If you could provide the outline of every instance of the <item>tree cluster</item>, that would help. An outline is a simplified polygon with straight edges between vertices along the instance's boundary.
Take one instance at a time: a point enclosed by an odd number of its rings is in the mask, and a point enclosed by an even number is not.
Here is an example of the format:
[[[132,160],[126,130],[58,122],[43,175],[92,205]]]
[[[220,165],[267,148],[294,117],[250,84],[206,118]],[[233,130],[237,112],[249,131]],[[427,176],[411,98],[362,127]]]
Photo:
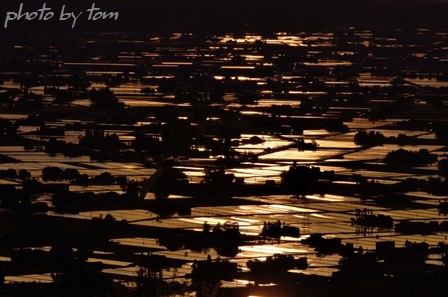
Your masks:
[[[421,149],[418,151],[410,151],[402,149],[399,149],[394,151],[389,152],[384,159],[386,163],[397,165],[408,166],[412,166],[425,165],[433,163],[437,161],[437,155],[429,153],[427,149]]]

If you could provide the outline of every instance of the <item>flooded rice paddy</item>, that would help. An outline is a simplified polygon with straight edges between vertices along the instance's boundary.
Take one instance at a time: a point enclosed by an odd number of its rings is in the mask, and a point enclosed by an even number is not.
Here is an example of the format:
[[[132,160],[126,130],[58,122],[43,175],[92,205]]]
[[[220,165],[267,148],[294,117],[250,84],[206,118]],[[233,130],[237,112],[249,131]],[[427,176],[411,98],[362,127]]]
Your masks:
[[[145,128],[155,126],[161,129],[151,133],[152,140],[163,138],[168,121],[162,117],[174,116],[176,123],[182,122],[194,127],[221,123],[220,112],[234,112],[239,119],[256,119],[267,127],[246,127],[239,122],[241,133],[220,140],[236,156],[251,156],[234,166],[227,166],[224,172],[249,186],[282,184],[282,174],[294,164],[313,166],[335,173],[338,179],[333,183],[341,187],[357,185],[356,174],[384,186],[411,179],[427,180],[439,176],[438,162],[411,167],[386,164],[384,158],[389,152],[400,149],[416,151],[424,149],[437,156],[437,162],[446,156],[446,144],[438,140],[435,131],[428,130],[411,131],[399,128],[399,124],[408,119],[402,113],[387,119],[370,118],[366,115],[371,109],[353,99],[353,106],[339,104],[320,110],[316,108],[303,112],[306,102],[324,98],[330,93],[321,89],[350,86],[355,84],[357,88],[389,88],[396,83],[393,76],[376,75],[366,70],[354,79],[323,79],[318,69],[334,70],[355,65],[350,58],[355,52],[334,52],[331,57],[322,57],[327,48],[336,47],[333,33],[299,34],[295,35],[279,33],[271,38],[248,34],[242,38],[227,35],[204,49],[211,61],[200,60],[207,67],[219,63],[221,73],[209,74],[217,82],[252,83],[258,90],[256,102],[237,102],[241,95],[234,91],[224,92],[219,103],[210,103],[208,107],[217,108],[209,115],[195,114],[194,109],[204,107],[196,102],[187,102],[180,94],[163,90],[167,80],[175,78],[184,68],[196,65],[193,59],[206,59],[194,50],[185,51],[180,45],[156,44],[152,50],[138,54],[122,52],[117,63],[98,63],[101,69],[95,70],[94,63],[67,62],[66,67],[88,67],[86,74],[92,81],[87,90],[109,86],[104,81],[126,75],[132,76],[128,69],[138,66],[136,61],[130,64],[119,61],[155,57],[153,73],[114,84],[109,88],[126,110],[140,110],[133,115],[135,123],[98,123],[95,115],[81,119],[64,112],[58,120],[45,121],[52,128],[70,127],[86,123],[85,129],[67,129],[56,135],[41,133],[44,126],[33,123],[22,123],[29,115],[5,109],[0,118],[18,122],[17,131],[25,140],[35,142],[54,140],[76,143],[89,132],[89,125],[100,124],[105,135],[116,135],[120,143],[132,144]],[[235,195],[223,202],[216,192],[204,193],[201,202],[183,193],[169,195],[168,200],[194,202],[189,214],[161,215],[143,207],[85,210],[73,213],[52,209],[38,213],[51,217],[91,222],[111,216],[143,231],[137,237],[115,236],[108,241],[112,246],[96,246],[86,262],[104,264],[102,272],[130,286],[137,273],[138,266],[135,260],[141,254],[151,253],[179,261],[180,266],[164,272],[164,279],[184,282],[191,271],[194,261],[220,257],[238,265],[240,271],[248,271],[247,262],[254,259],[263,260],[276,254],[290,255],[297,259],[307,257],[307,269],[290,269],[292,273],[330,277],[338,268],[341,256],[335,253],[320,253],[304,242],[311,234],[321,233],[325,238],[340,238],[344,245],[352,244],[355,250],[374,251],[378,242],[394,241],[396,247],[403,247],[406,242],[426,242],[431,248],[448,241],[446,232],[435,232],[424,235],[402,234],[392,228],[363,227],[352,223],[358,209],[367,209],[378,215],[391,216],[396,224],[403,220],[415,222],[445,222],[446,216],[438,212],[438,204],[448,196],[436,196],[414,189],[402,195],[411,198],[411,203],[404,205],[385,203],[354,192],[292,195],[281,194]],[[157,175],[158,160],[148,157],[141,161],[101,161],[89,156],[68,157],[60,153],[47,153],[40,147],[29,149],[22,144],[12,143],[0,146],[0,152],[7,160],[0,164],[0,170],[27,170],[35,180],[50,184],[42,179],[42,170],[47,167],[74,169],[91,177],[106,172],[115,177],[123,176],[138,183]],[[230,222],[238,225],[238,230],[249,238],[260,235],[265,222],[277,222],[300,229],[300,237],[282,237],[277,240],[249,240],[239,246],[235,256],[223,255],[213,248],[198,250],[184,246],[178,249],[170,249],[162,245],[160,238],[150,237],[153,230],[182,237],[201,232],[205,224],[215,225]],[[206,170],[223,159],[223,152],[204,154],[207,150],[199,145],[198,154],[192,157],[168,147],[161,148],[192,185],[202,183]],[[250,47],[261,40],[266,44],[298,48],[311,46],[305,62],[292,63],[291,71],[266,73],[262,71],[273,66],[269,57]],[[354,142],[354,136],[361,130],[378,132],[388,138],[404,134],[417,140],[414,145],[385,144],[360,146]],[[125,193],[119,184],[101,184],[79,185],[66,183],[70,192]],[[44,272],[5,276],[5,282],[52,282],[51,273]],[[62,108],[73,108],[83,118],[86,107],[92,108],[92,100],[79,96]],[[407,79],[412,86],[439,88],[448,86],[447,82],[424,78]],[[322,125],[325,120],[333,120],[346,111],[349,115],[341,121],[345,129],[332,129],[331,124]],[[318,72],[308,88],[297,82],[307,77],[301,67]],[[223,282],[223,287],[244,287],[252,282],[246,278]],[[29,89],[46,100],[51,100],[43,86],[34,86]],[[21,85],[13,80],[5,80],[0,85],[4,89],[20,89]],[[228,44],[239,57],[225,56],[217,58],[215,49],[229,51]],[[442,255],[436,254],[427,259],[427,264],[442,265]],[[268,85],[274,82],[288,86],[284,92],[275,92]],[[22,186],[17,179],[2,177],[0,184]],[[368,104],[391,103],[394,99],[372,97]],[[298,110],[297,114],[275,114],[277,107]],[[182,113],[160,115],[151,109],[164,108]],[[49,194],[43,194],[35,200],[53,206]],[[154,202],[155,194],[150,191],[144,195],[144,202]],[[297,149],[302,142],[315,145],[310,149]],[[360,34],[360,44],[367,43],[371,36]],[[0,255],[0,262],[11,262],[9,255]],[[32,246],[33,250],[48,250],[48,246]],[[348,92],[344,89],[334,93],[342,97]],[[123,68],[123,71],[104,71],[108,68]],[[276,131],[268,125],[281,123]],[[301,125],[306,122],[310,126],[301,130]],[[209,201],[220,201],[215,205],[210,205]],[[171,55],[163,56],[172,47]],[[217,136],[210,141],[219,141]]]
[[[447,217],[438,213],[437,203],[442,197],[419,192],[407,193],[419,202],[426,205],[424,209],[398,209],[371,204],[356,197],[326,194],[297,196],[286,195],[239,197],[248,201],[246,205],[230,206],[193,207],[189,216],[174,216],[170,218],[161,218],[156,214],[144,209],[95,211],[82,212],[78,214],[68,214],[51,212],[47,215],[88,220],[109,214],[117,219],[126,220],[129,224],[178,230],[192,230],[200,232],[204,223],[214,224],[223,224],[228,221],[238,223],[241,234],[252,235],[260,234],[264,222],[279,221],[301,229],[301,238],[283,238],[262,244],[258,243],[239,246],[239,251],[236,257],[219,256],[215,250],[196,251],[185,249],[170,251],[163,247],[153,238],[113,238],[111,241],[125,247],[138,247],[157,255],[163,255],[169,258],[182,260],[186,264],[172,272],[165,273],[165,278],[182,281],[191,270],[191,266],[194,260],[205,260],[209,254],[214,258],[218,256],[238,264],[241,269],[246,269],[246,261],[253,259],[264,259],[275,254],[284,254],[296,257],[307,257],[309,266],[306,270],[292,270],[290,272],[324,276],[330,276],[335,270],[341,256],[320,254],[300,241],[315,233],[321,233],[328,237],[340,237],[343,244],[352,243],[356,248],[361,247],[364,251],[375,250],[376,241],[394,241],[397,247],[404,246],[406,241],[427,243],[431,246],[435,246],[440,242],[447,242],[447,234],[443,233],[427,235],[403,235],[391,229],[368,228],[353,225],[350,219],[355,216],[355,210],[367,208],[373,210],[375,214],[391,215],[396,221],[407,219],[414,221],[443,221]],[[359,146],[353,143],[353,137],[358,129],[371,129],[391,124],[391,121],[371,122],[358,119],[347,123],[351,128],[349,133],[335,134],[319,130],[304,131],[303,136],[306,141],[315,140],[319,146],[316,151],[299,151],[295,148],[288,148],[293,142],[279,139],[271,135],[242,135],[242,139],[258,136],[265,141],[260,144],[245,144],[235,147],[236,150],[261,154],[258,163],[253,163],[250,168],[236,168],[227,170],[237,177],[244,177],[246,183],[264,183],[268,178],[280,183],[280,174],[289,168],[293,161],[306,164],[318,164],[324,170],[333,170],[342,175],[351,176],[354,172],[344,166],[344,162],[357,161],[370,161],[379,164],[389,151],[401,148],[397,145],[386,145],[373,147],[358,151]],[[48,166],[77,169],[80,173],[92,175],[107,171],[114,175],[124,175],[140,180],[150,177],[155,171],[137,163],[97,162],[86,157],[70,158],[59,155],[49,157],[46,153],[28,152],[19,146],[0,147],[1,153],[23,162],[14,164],[6,163],[0,164],[0,169],[16,168],[29,170],[33,176],[39,178],[42,169]],[[121,280],[125,276],[135,277],[137,268],[135,263],[108,259],[108,253],[98,250],[87,261],[92,262],[102,262],[109,267],[102,271]],[[423,167],[429,174],[425,175],[364,169],[357,170],[356,173],[385,183],[413,177],[423,178],[437,175],[437,167]],[[51,274],[32,274],[5,277],[6,282],[52,282]],[[194,166],[179,166],[191,181],[200,181],[203,176],[202,169]],[[120,187],[100,186],[71,186],[72,191],[120,191]],[[248,280],[235,280],[231,282],[224,282],[224,287],[247,286]],[[405,146],[415,150],[426,148],[432,152],[444,148],[444,146]],[[394,136],[408,131],[388,130],[378,130],[386,136]],[[415,132],[414,136],[430,138],[432,134]],[[435,257],[430,263],[441,265],[441,257]],[[66,134],[65,139],[73,139],[77,134]],[[281,149],[273,153],[265,153],[269,149]],[[155,199],[150,192],[145,199]],[[95,254],[101,254],[101,258],[95,258]],[[2,183],[7,184],[9,180],[3,179]],[[326,165],[326,160],[331,161],[331,165]],[[22,131],[28,131],[25,126]]]

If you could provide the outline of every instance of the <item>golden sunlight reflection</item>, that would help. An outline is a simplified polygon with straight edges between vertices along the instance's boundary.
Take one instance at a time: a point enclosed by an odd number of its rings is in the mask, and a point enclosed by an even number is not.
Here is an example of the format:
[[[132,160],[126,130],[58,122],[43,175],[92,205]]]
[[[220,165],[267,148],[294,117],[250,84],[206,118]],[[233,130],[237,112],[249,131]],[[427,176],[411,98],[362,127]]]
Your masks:
[[[283,210],[286,212],[311,212],[315,211],[311,209],[297,207],[284,205],[272,204],[273,205],[268,205],[267,208],[275,210]]]
[[[312,216],[322,218],[332,218],[329,216],[318,214],[314,213],[310,215]]]
[[[330,195],[319,196],[317,195],[307,195],[306,198],[312,200],[322,201],[333,202],[340,202],[344,201],[344,198],[340,196]]]
[[[272,212],[265,209],[264,209],[260,206],[238,206],[239,210],[241,210],[241,213],[245,213],[260,214],[269,214]]]
[[[249,223],[249,224],[253,223],[257,223],[261,221],[260,220],[254,219],[244,218],[240,217],[236,217],[232,216],[231,218],[232,220],[236,220]]]
[[[5,276],[5,279],[4,277],[6,283],[26,282],[35,282],[48,283],[53,282],[53,278],[52,278],[51,274],[47,273],[48,274],[33,274],[27,275],[9,276]]]
[[[309,251],[303,249],[299,249],[289,248],[271,245],[259,245],[257,246],[242,246],[241,245],[240,250],[244,252],[250,252],[264,254],[272,255],[273,254],[300,254],[309,253]]]

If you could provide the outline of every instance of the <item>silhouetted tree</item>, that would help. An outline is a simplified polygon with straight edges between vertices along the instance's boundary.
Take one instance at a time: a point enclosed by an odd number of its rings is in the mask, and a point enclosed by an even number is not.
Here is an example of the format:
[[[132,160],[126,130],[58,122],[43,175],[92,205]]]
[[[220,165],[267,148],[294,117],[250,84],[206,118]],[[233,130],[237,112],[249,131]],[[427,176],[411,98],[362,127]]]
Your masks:
[[[447,182],[448,180],[448,159],[447,158],[440,160],[438,163],[439,174],[445,178],[445,182]]]
[[[122,109],[124,108],[124,104],[118,100],[118,99],[114,94],[109,88],[105,88],[99,90],[93,89],[89,92],[90,98],[92,102],[94,108],[101,109],[117,110]]]

